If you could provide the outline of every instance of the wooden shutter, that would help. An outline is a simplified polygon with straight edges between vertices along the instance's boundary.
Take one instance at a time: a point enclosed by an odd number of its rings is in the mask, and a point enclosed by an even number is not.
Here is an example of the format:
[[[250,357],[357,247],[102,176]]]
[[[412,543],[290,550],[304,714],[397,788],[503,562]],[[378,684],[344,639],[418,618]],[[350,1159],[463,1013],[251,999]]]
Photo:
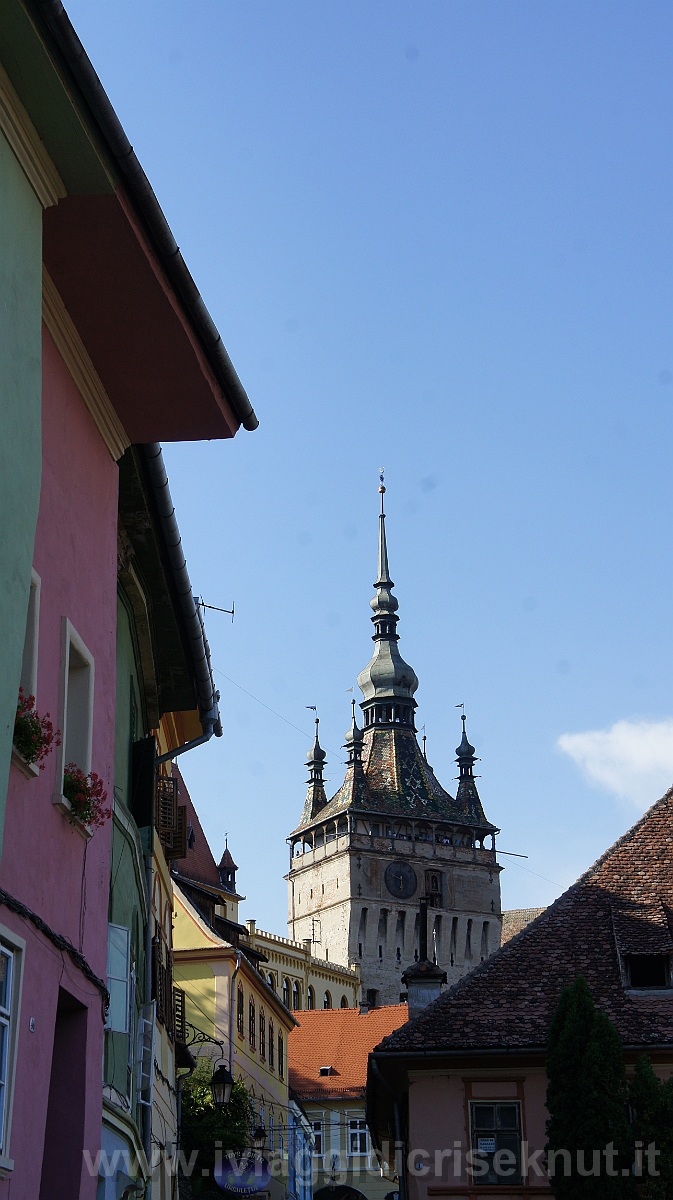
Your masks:
[[[138,1022],[136,1046],[136,1060],[137,1074],[136,1079],[137,1099],[140,1104],[151,1107],[153,1102],[154,1056],[155,1001],[143,1006]]]
[[[176,1043],[180,1043],[186,1045],[187,1040],[186,1023],[186,994],[184,990],[174,987],[173,991],[174,1011],[174,1034]]]
[[[185,858],[187,854],[187,807],[178,804],[176,828],[174,832],[166,835],[162,842],[166,861]]]
[[[172,838],[176,831],[178,823],[177,805],[178,793],[178,780],[174,778],[159,776],[156,781],[155,824],[159,838],[163,845],[170,845]]]

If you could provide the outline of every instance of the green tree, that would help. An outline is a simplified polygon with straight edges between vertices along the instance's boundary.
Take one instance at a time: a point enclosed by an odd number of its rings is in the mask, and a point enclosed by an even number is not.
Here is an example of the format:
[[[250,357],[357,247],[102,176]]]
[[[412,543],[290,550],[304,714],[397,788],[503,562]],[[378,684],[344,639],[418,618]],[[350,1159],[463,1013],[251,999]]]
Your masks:
[[[223,1194],[213,1179],[215,1160],[215,1142],[221,1142],[223,1157],[230,1153],[239,1153],[250,1147],[254,1115],[253,1103],[244,1085],[239,1082],[234,1083],[229,1104],[220,1110],[214,1105],[210,1083],[213,1069],[210,1059],[200,1058],[193,1074],[184,1078],[182,1087],[181,1122],[181,1152],[185,1163],[189,1164],[193,1154],[197,1153],[190,1176],[180,1178],[180,1196],[196,1200],[221,1200]],[[201,1175],[204,1169],[208,1171],[208,1176]]]
[[[661,1081],[653,1070],[650,1058],[642,1054],[637,1061],[634,1076],[629,1089],[629,1100],[633,1115],[632,1131],[634,1140],[642,1143],[642,1176],[639,1180],[639,1192],[647,1200],[671,1200],[673,1196],[673,1080]],[[652,1144],[660,1153],[652,1159],[652,1167],[660,1173],[654,1176],[649,1173],[647,1150]]]
[[[614,1026],[604,1013],[596,1011],[586,980],[580,974],[571,985],[563,989],[552,1020],[548,1044],[547,1065],[548,1087],[547,1155],[551,1163],[553,1151],[567,1151],[566,1155],[556,1154],[554,1161],[554,1173],[551,1180],[553,1194],[563,1200],[622,1200],[635,1194],[630,1169],[633,1158],[633,1142],[626,1115],[627,1092],[621,1040]],[[578,1167],[586,1171],[598,1170],[598,1174],[582,1175]],[[565,1173],[569,1154],[570,1174]]]

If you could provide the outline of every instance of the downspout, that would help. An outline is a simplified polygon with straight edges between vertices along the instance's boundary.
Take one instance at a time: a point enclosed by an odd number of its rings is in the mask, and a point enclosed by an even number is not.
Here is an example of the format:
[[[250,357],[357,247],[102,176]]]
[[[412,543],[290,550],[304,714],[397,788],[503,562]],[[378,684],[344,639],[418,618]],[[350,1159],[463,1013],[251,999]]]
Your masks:
[[[235,1010],[234,1006],[235,996],[235,982],[240,969],[242,956],[240,950],[236,950],[237,963],[231,978],[230,1015],[229,1016],[229,1071],[233,1076],[233,1070],[234,1064],[233,1060],[234,1056],[234,1018]]]
[[[393,1102],[393,1111],[394,1119],[396,1160],[399,1152],[400,1159],[397,1165],[399,1190],[399,1200],[407,1200],[406,1165],[404,1150],[404,1142],[401,1135],[401,1126],[399,1110],[399,1103],[390,1085],[381,1072],[374,1056],[370,1055],[370,1062],[373,1072],[381,1086],[387,1091]]]

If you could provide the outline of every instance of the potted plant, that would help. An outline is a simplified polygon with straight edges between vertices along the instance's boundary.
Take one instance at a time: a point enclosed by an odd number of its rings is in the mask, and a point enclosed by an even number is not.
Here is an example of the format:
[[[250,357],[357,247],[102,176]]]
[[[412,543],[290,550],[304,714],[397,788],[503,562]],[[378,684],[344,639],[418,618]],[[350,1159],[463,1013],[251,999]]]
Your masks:
[[[87,775],[74,763],[69,763],[64,767],[63,786],[63,795],[70,805],[68,816],[72,823],[81,825],[91,830],[97,826],[102,826],[111,815],[112,811],[110,807],[106,807],[107,793],[104,789],[102,779],[93,771]]]
[[[44,760],[55,746],[60,746],[60,731],[54,729],[49,713],[40,716],[35,707],[35,699],[33,695],[26,696],[20,686],[15,719],[13,737],[14,761],[29,777],[34,776],[45,767]]]

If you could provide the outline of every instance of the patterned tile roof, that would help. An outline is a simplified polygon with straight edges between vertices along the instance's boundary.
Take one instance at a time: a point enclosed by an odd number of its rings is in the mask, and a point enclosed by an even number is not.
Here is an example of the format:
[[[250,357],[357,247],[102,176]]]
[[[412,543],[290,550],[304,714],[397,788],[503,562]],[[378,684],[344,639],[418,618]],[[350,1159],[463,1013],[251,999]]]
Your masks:
[[[288,1035],[288,1057],[290,1085],[300,1097],[351,1095],[363,1096],[366,1082],[368,1054],[381,1039],[406,1021],[408,1012],[406,1003],[373,1008],[363,1013],[356,1008],[303,1011],[296,1014],[300,1024]],[[332,1067],[331,1075],[321,1076],[319,1071],[322,1066]]]
[[[671,934],[673,911],[673,788],[619,840],[574,885],[491,957],[443,994],[416,1019],[384,1040],[380,1049],[389,1050],[536,1047],[545,1045],[552,1015],[562,987],[581,972],[586,977],[595,1002],[612,1019],[626,1045],[652,1045],[673,1043],[673,990],[638,993],[623,986],[617,947],[624,953],[669,953],[673,947]]]
[[[402,727],[372,728],[365,730],[362,764],[349,764],[343,784],[329,802],[311,817],[306,806],[298,830],[351,809],[403,818],[447,820],[492,829],[485,816],[476,788],[465,791],[466,803],[460,804],[441,786],[421,751],[413,729]]]
[[[502,922],[501,945],[522,931],[522,929],[543,912],[545,911],[544,907],[509,910],[504,910],[502,914]]]

